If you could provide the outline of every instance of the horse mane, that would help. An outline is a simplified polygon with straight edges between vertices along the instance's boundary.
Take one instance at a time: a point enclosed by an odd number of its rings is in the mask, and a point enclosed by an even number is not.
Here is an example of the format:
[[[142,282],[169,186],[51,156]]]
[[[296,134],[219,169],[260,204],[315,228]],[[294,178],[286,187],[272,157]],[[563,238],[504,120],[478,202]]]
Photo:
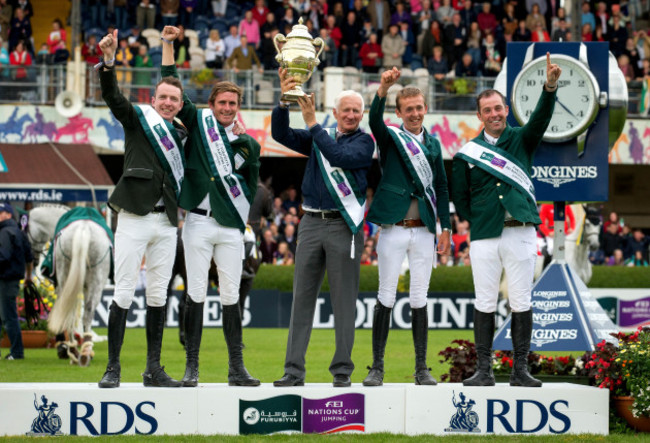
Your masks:
[[[64,210],[66,212],[72,209],[68,206],[62,204],[50,203],[41,203],[34,207],[33,209],[42,208],[47,208]]]

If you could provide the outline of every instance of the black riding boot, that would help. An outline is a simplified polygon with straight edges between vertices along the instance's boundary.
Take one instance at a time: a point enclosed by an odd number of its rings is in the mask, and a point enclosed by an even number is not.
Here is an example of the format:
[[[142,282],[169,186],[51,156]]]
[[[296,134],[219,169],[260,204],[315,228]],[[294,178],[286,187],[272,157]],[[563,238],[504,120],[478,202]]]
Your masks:
[[[384,371],[384,357],[386,344],[390,326],[390,322],[392,309],[385,306],[378,300],[376,303],[374,310],[372,336],[373,360],[372,367],[368,367],[369,373],[363,382],[363,386],[379,386],[383,385]]]
[[[228,381],[230,386],[256,386],[260,385],[260,380],[252,377],[245,368],[243,360],[242,347],[242,327],[240,309],[238,304],[222,306],[223,320],[223,330],[229,354],[229,362]]]
[[[186,301],[190,296],[184,290],[179,298],[178,312],[179,330],[179,340],[181,344],[185,347],[186,343],[186,324],[187,320],[186,307]]]
[[[495,381],[492,368],[492,348],[495,324],[495,313],[485,313],[474,309],[474,337],[478,361],[476,371],[471,377],[463,381],[463,386],[495,386]]]
[[[511,328],[513,347],[513,368],[510,378],[510,386],[542,387],[541,381],[532,377],[529,373],[527,363],[532,333],[533,317],[532,309],[524,312],[512,312],[511,317]]]
[[[142,374],[143,378],[143,383],[145,387],[178,387],[183,386],[181,382],[172,378],[164,372],[164,368],[160,364],[160,358],[165,319],[166,311],[166,306],[156,307],[147,306],[146,323],[147,355],[147,364],[145,372]]]
[[[198,372],[199,360],[199,352],[202,334],[203,322],[204,303],[195,303],[189,296],[185,304],[186,320],[184,324],[185,328],[186,369],[182,382],[184,387],[196,387],[198,383],[199,371]]]
[[[416,309],[411,308],[412,318],[412,330],[415,352],[415,357],[416,363],[414,376],[416,385],[436,385],[437,383],[434,377],[431,376],[430,369],[427,365],[426,360],[428,340],[428,321],[427,306]]]
[[[126,320],[129,309],[122,309],[113,301],[109,309],[108,328],[108,360],[107,367],[102,379],[97,385],[101,388],[115,388],[120,386],[121,367],[120,364],[120,353],[124,338]]]

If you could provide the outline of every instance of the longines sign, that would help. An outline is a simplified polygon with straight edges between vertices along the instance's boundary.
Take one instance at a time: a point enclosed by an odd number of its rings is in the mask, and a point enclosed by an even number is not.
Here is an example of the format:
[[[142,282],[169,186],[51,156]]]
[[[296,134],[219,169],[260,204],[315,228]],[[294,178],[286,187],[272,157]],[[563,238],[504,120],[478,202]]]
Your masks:
[[[253,290],[247,300],[243,318],[243,325],[247,327],[276,328],[288,328],[291,310],[292,294],[277,291]],[[427,302],[429,317],[429,327],[439,329],[467,329],[472,328],[474,293],[430,293]],[[376,302],[376,293],[359,293],[356,305],[355,328],[372,329],[373,310]],[[396,329],[411,329],[411,311],[407,294],[399,292],[392,314],[392,327]],[[318,296],[313,328],[334,328],[334,319],[329,294],[323,292]],[[204,315],[204,327],[222,327],[220,297],[214,293],[208,293]],[[146,307],[143,293],[137,293],[127,319],[127,327],[145,327]],[[105,291],[101,302],[97,308],[92,327],[106,327],[111,299],[111,292]],[[167,325],[171,327],[178,326],[178,310],[180,293],[174,293],[169,302]],[[499,301],[497,313],[499,323],[507,317],[506,300]]]

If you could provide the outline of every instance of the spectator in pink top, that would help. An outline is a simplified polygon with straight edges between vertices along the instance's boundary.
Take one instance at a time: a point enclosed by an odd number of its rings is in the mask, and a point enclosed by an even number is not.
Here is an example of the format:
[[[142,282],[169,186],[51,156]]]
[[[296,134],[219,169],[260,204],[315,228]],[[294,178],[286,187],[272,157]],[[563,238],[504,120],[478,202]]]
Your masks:
[[[245,35],[247,38],[248,44],[253,46],[257,49],[259,48],[260,40],[260,26],[258,22],[253,18],[253,14],[252,10],[245,11],[244,19],[240,22],[239,27],[239,36]]]

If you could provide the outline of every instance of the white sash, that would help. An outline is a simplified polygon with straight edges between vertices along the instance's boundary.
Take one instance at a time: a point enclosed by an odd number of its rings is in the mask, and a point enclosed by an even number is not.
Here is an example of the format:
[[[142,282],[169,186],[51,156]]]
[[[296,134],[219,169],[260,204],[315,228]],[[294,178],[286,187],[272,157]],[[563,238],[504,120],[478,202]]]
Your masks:
[[[416,186],[426,197],[427,202],[432,209],[435,221],[437,218],[437,198],[433,187],[434,175],[426,155],[427,147],[422,144],[417,139],[407,132],[395,127],[387,126],[399,152],[401,157],[404,161]]]
[[[365,195],[361,195],[361,193],[354,177],[351,173],[339,167],[333,167],[327,159],[320,151],[314,142],[313,148],[316,152],[322,175],[327,188],[351,231],[354,235],[362,228],[365,212]],[[335,138],[336,128],[327,128],[326,130],[332,138]]]
[[[241,181],[239,176],[233,173],[232,149],[230,145],[224,130],[216,120],[211,109],[206,108],[201,110],[198,114],[199,118],[203,144],[207,155],[211,171],[214,177],[217,177],[221,180],[215,181],[218,190],[228,203],[229,202],[238,214],[243,226],[245,226],[247,222],[250,209],[250,203],[248,199],[249,193],[245,183]]]
[[[466,161],[479,167],[489,173],[503,180],[514,187],[518,188],[536,204],[535,190],[532,182],[529,176],[518,163],[517,160],[510,156],[504,151],[484,146],[474,141],[470,141],[455,155]]]
[[[182,143],[172,124],[163,119],[150,105],[134,105],[135,109],[141,124],[150,143],[170,180],[174,186],[177,198],[179,195],[184,176],[185,158],[182,150],[183,146]]]

